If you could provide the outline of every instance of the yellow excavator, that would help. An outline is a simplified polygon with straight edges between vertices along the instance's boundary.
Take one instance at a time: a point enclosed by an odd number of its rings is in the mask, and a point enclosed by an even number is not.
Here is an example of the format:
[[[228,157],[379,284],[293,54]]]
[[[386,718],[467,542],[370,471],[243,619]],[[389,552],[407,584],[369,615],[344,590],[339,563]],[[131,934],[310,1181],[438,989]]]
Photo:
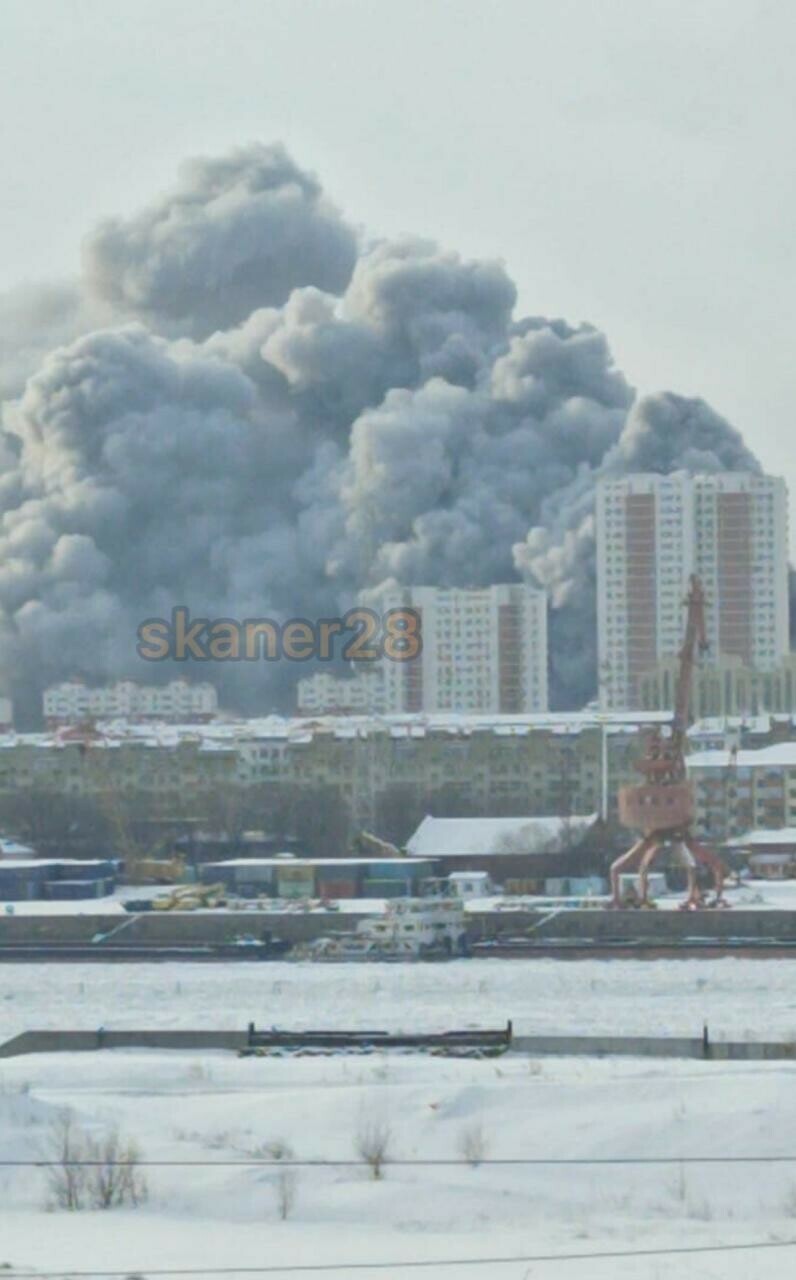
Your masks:
[[[128,883],[134,885],[175,885],[184,881],[186,874],[186,863],[182,857],[163,858],[149,857],[129,857],[126,861],[126,878]]]
[[[188,911],[220,907],[225,905],[227,890],[221,882],[212,885],[192,884],[177,886],[167,895],[152,900],[152,909],[158,911]]]
[[[354,844],[354,850],[359,855],[368,855],[381,857],[398,858],[404,856],[396,845],[363,829],[355,839]]]

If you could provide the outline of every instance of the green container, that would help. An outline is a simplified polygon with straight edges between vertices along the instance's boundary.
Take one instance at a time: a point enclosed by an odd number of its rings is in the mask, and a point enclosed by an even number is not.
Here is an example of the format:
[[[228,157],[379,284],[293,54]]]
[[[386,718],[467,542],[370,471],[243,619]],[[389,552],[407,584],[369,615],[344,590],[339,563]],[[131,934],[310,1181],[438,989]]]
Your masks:
[[[309,898],[314,896],[314,883],[315,879],[313,867],[286,867],[278,869],[277,886],[278,897],[287,898]]]
[[[363,881],[363,896],[374,898],[401,898],[413,895],[407,892],[408,886],[397,879],[376,879],[370,878]]]
[[[418,875],[418,868],[402,859],[396,859],[392,861],[384,861],[375,866],[371,864],[372,869],[371,878],[379,880],[399,880],[403,882],[414,881]]]

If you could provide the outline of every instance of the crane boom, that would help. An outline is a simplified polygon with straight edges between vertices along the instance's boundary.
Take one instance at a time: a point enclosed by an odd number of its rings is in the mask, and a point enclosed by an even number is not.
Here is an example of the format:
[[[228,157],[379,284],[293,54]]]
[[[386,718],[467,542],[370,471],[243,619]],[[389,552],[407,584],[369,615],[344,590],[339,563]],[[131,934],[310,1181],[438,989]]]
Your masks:
[[[680,660],[672,732],[673,741],[681,753],[685,755],[685,736],[689,725],[694,671],[696,664],[697,652],[704,653],[708,647],[705,613],[705,592],[698,577],[691,575],[688,595],[685,602],[687,609],[687,621],[684,642],[679,655]]]

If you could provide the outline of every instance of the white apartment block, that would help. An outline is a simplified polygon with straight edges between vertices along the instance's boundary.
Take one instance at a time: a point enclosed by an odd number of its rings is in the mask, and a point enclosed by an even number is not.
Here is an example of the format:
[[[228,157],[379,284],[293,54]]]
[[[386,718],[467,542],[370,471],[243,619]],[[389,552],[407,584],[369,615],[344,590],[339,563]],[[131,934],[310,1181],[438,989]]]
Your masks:
[[[218,709],[216,689],[208,683],[191,684],[184,680],[175,680],[163,686],[144,686],[131,681],[120,681],[110,685],[93,688],[78,680],[69,680],[47,688],[43,696],[43,712],[47,725],[72,724],[88,719],[170,720],[180,722],[206,721],[215,717]]]
[[[422,646],[420,657],[404,663],[386,659],[382,663],[386,712],[469,712],[487,714],[513,714],[548,710],[547,593],[520,583],[466,589],[417,586],[398,588],[379,602],[382,610],[409,608],[418,614]]]
[[[784,479],[747,473],[711,473],[692,476],[680,471],[671,475],[641,474],[601,480],[597,493],[598,633],[600,700],[604,709],[623,710],[639,705],[640,681],[663,660],[679,654],[686,617],[683,604],[692,572],[701,578],[707,598],[708,662],[739,659],[748,669],[773,671],[789,653],[787,492]]]
[[[299,680],[297,694],[298,716],[308,716],[346,714],[381,714],[386,710],[383,674],[380,668],[358,663],[353,676],[341,676],[322,670]],[[368,666],[367,670],[359,669]]]

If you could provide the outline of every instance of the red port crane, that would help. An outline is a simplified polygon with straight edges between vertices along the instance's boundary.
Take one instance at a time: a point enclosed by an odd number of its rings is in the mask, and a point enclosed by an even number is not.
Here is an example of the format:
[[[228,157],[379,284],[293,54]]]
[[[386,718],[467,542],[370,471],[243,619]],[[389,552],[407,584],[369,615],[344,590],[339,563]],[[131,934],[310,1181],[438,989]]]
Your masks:
[[[727,870],[719,857],[695,839],[692,829],[695,815],[694,793],[686,774],[687,732],[690,716],[693,676],[698,653],[708,648],[705,620],[705,594],[700,580],[692,574],[685,604],[688,610],[685,637],[681,651],[673,721],[668,736],[656,729],[646,735],[645,750],[635,767],[645,776],[643,783],[619,789],[619,817],[623,824],[642,833],[638,841],[612,864],[610,874],[613,908],[625,906],[620,887],[622,872],[639,872],[639,906],[649,907],[648,878],[652,864],[666,846],[677,847],[687,872],[688,894],[682,909],[726,906],[722,891]],[[700,867],[708,867],[713,879],[715,898],[705,903],[698,883],[697,872]]]

